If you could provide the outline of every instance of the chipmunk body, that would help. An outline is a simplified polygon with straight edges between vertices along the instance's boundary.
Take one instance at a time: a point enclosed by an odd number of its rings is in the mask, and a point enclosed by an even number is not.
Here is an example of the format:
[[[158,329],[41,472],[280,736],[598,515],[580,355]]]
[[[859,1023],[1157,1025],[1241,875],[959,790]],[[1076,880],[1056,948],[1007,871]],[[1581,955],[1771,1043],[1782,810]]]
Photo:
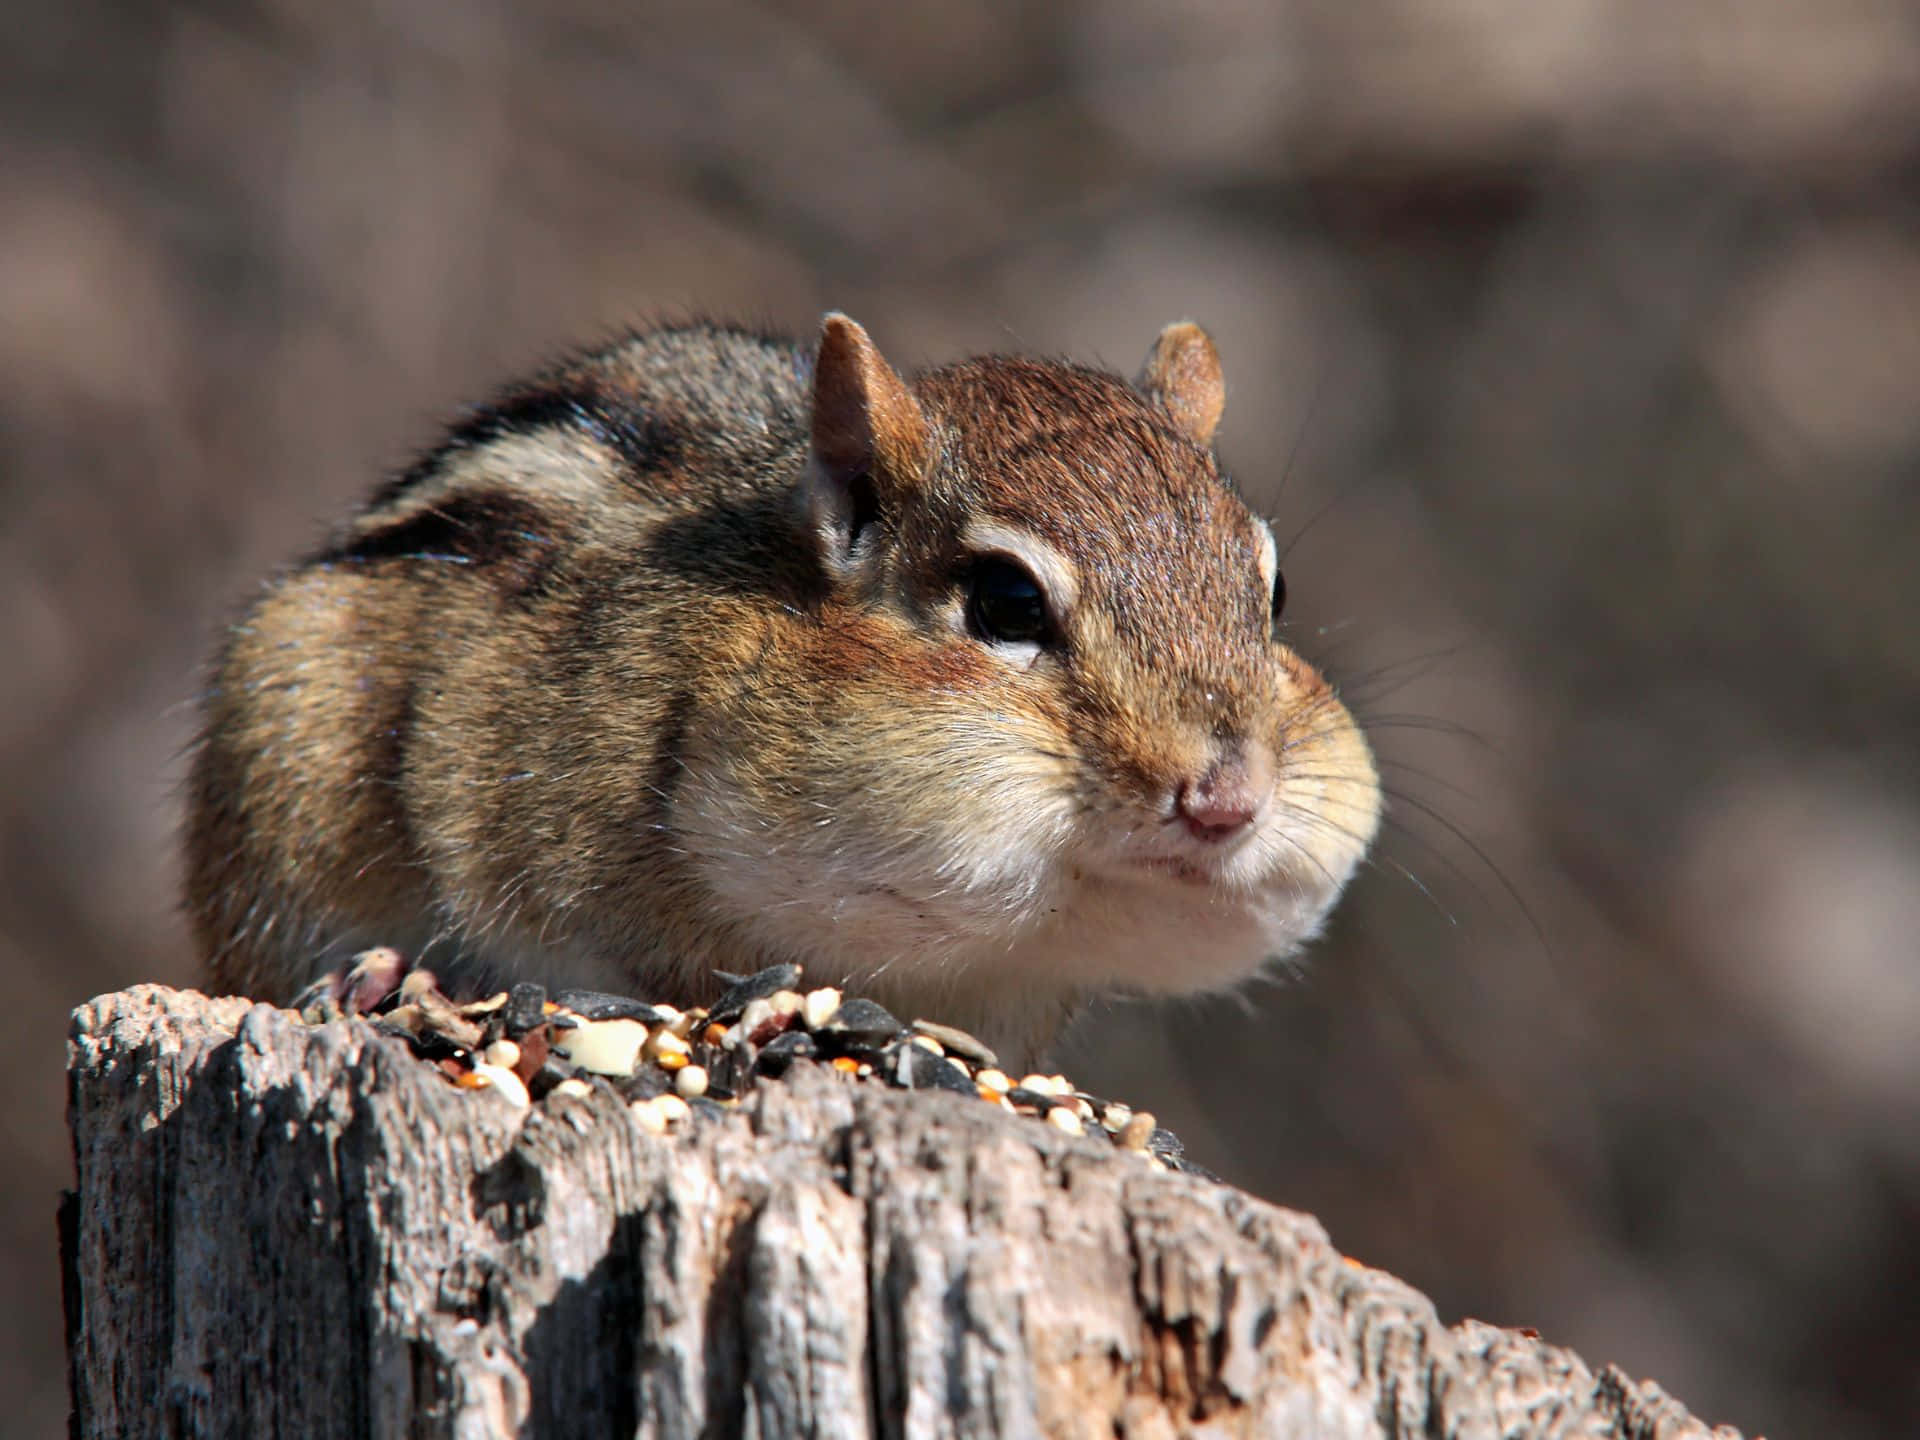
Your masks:
[[[1164,331],[1137,385],[1080,367],[1010,357],[968,361],[901,380],[854,322],[830,315],[817,348],[705,325],[653,330],[559,367],[473,414],[436,450],[383,490],[322,552],[276,581],[229,637],[217,663],[190,785],[188,902],[212,986],[283,1000],[359,947],[391,943],[456,976],[564,980],[693,1001],[713,991],[712,972],[799,960],[813,983],[848,983],[904,1013],[949,1019],[1020,1051],[1044,1043],[1076,1003],[1101,990],[1190,991],[1231,985],[1313,934],[1372,839],[1379,794],[1366,742],[1323,680],[1274,636],[1279,582],[1273,537],[1219,476],[1210,445],[1224,394],[1212,344],[1192,325]]]

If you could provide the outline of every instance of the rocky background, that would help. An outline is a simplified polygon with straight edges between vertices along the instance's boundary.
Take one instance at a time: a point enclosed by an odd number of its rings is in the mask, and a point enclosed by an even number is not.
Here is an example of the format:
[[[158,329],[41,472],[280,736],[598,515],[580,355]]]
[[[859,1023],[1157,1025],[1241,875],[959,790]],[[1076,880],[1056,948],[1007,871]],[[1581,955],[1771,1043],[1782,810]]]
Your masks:
[[[1344,1249],[1427,1288],[1445,1313],[1525,1326],[1666,1384],[1702,1416],[1781,1436],[1880,1437],[1920,1425],[1920,488],[1920,18],[1905,0],[1617,0],[956,4],[252,3],[133,5],[11,6],[0,56],[0,795],[0,1072],[13,1099],[0,1122],[0,1379],[9,1436],[65,1433],[52,1206],[68,1174],[59,1080],[67,1009],[137,979],[191,981],[171,839],[200,656],[261,575],[309,542],[458,404],[562,344],[646,316],[699,310],[808,329],[829,306],[855,313],[900,364],[1016,347],[1134,366],[1161,323],[1190,316],[1213,329],[1230,376],[1224,454],[1285,539],[1295,635],[1370,719],[1396,799],[1385,844],[1312,962],[1235,1001],[1114,1009],[1087,1024],[1065,1061],[1090,1087],[1146,1103],[1235,1184],[1320,1215]]]

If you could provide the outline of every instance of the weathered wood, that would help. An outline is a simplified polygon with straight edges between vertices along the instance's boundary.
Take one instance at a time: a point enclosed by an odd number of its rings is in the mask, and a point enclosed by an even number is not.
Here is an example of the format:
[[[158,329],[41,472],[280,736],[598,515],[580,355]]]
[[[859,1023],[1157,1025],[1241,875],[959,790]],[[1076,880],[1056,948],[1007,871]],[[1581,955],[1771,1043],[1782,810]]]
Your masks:
[[[1471,1323],[1448,1329],[1417,1291],[1340,1257],[1314,1220],[959,1097],[847,1083],[809,1066],[763,1088],[734,1114],[665,1138],[647,1135],[610,1092],[516,1109],[493,1093],[458,1090],[359,1022],[312,1027],[269,1007],[141,986],[75,1012],[69,1087],[79,1187],[66,1229],[76,1433],[81,1436],[718,1435],[1173,1437],[1177,1435],[1679,1437],[1710,1433],[1658,1390],[1521,1335]]]

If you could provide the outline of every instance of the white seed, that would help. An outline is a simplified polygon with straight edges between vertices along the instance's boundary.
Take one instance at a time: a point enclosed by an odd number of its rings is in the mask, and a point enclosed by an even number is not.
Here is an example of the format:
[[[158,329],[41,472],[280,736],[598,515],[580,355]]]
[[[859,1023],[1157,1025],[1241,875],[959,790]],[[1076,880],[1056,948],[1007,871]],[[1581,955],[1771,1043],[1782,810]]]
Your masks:
[[[675,1090],[680,1096],[690,1099],[704,1095],[708,1089],[709,1077],[705,1068],[696,1064],[688,1064],[675,1075]]]
[[[793,1015],[801,1012],[804,1006],[804,998],[799,992],[792,990],[779,990],[768,997],[768,1002],[776,1015],[783,1016]]]
[[[485,1048],[482,1054],[482,1060],[488,1064],[511,1070],[518,1065],[522,1053],[518,1044],[509,1039],[501,1038]]]
[[[513,1071],[499,1066],[482,1063],[474,1066],[472,1073],[488,1081],[488,1086],[517,1107],[527,1107],[530,1103],[530,1097],[524,1084]]]
[[[1058,1093],[1055,1089],[1052,1077],[1035,1073],[1024,1076],[1017,1087],[1042,1095],[1052,1095]]]
[[[691,1108],[682,1097],[669,1093],[656,1097],[653,1103],[669,1124],[685,1120],[691,1113]]]
[[[1070,1103],[1083,1123],[1093,1121],[1095,1117],[1091,1104],[1084,1099],[1075,1097]]]
[[[841,1006],[842,994],[839,989],[832,987],[823,987],[807,993],[803,999],[802,1017],[807,1029],[817,1030],[829,1022]]]
[[[1105,1107],[1100,1116],[1102,1126],[1111,1133],[1117,1133],[1123,1130],[1133,1114],[1130,1107],[1122,1103],[1113,1103]]]
[[[1079,1135],[1083,1133],[1083,1126],[1080,1116],[1073,1110],[1065,1106],[1057,1106],[1048,1111],[1046,1118],[1048,1123],[1055,1128],[1072,1135]]]
[[[977,1083],[981,1086],[1002,1094],[1012,1088],[1012,1082],[1004,1071],[994,1068],[980,1070],[975,1077]]]
[[[914,1035],[912,1043],[926,1049],[937,1056],[945,1056],[944,1047],[936,1040],[930,1037],[922,1035]]]
[[[654,1011],[657,1017],[656,1024],[662,1028],[673,1029],[687,1018],[684,1013],[670,1004],[653,1004],[649,1007]]]
[[[663,1135],[667,1127],[667,1118],[654,1099],[646,1099],[633,1102],[629,1108],[636,1121],[645,1132],[655,1135]]]
[[[743,1010],[738,1023],[743,1035],[750,1037],[764,1024],[775,1017],[775,1012],[771,1003],[764,997],[750,1001]]]
[[[632,1073],[649,1038],[647,1027],[637,1020],[618,1018],[604,1021],[583,1021],[572,1029],[560,1033],[563,1038],[553,1046],[558,1054],[591,1073],[625,1077]]]
[[[563,1095],[580,1099],[590,1099],[593,1092],[591,1085],[576,1077],[569,1077],[556,1083],[548,1094],[553,1095]]]

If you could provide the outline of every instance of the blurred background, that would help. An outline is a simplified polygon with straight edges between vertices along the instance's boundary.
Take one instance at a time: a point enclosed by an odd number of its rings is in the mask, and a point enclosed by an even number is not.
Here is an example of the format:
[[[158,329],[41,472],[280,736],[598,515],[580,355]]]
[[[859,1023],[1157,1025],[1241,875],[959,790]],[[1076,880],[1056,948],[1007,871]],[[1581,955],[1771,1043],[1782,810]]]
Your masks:
[[[0,1114],[0,1380],[10,1436],[65,1433],[53,1204],[68,1174],[60,1080],[66,1010],[101,990],[194,976],[176,903],[175,800],[201,656],[267,571],[307,545],[456,408],[568,341],[695,309],[808,331],[829,306],[854,312],[902,366],[1016,347],[1134,368],[1162,323],[1188,316],[1212,328],[1230,378],[1224,457],[1284,540],[1295,642],[1330,669],[1371,725],[1396,799],[1380,854],[1309,963],[1236,1001],[1111,1009],[1082,1028],[1064,1062],[1088,1086],[1155,1108],[1201,1162],[1260,1195],[1318,1214],[1345,1250],[1421,1285],[1448,1315],[1524,1326],[1664,1384],[1705,1418],[1783,1437],[1918,1434],[1920,1429],[1920,310],[1920,15],[1908,0],[1323,0],[954,4],[198,2],[153,6],[11,6],[0,61],[0,795],[0,1073],[13,1100]]]

